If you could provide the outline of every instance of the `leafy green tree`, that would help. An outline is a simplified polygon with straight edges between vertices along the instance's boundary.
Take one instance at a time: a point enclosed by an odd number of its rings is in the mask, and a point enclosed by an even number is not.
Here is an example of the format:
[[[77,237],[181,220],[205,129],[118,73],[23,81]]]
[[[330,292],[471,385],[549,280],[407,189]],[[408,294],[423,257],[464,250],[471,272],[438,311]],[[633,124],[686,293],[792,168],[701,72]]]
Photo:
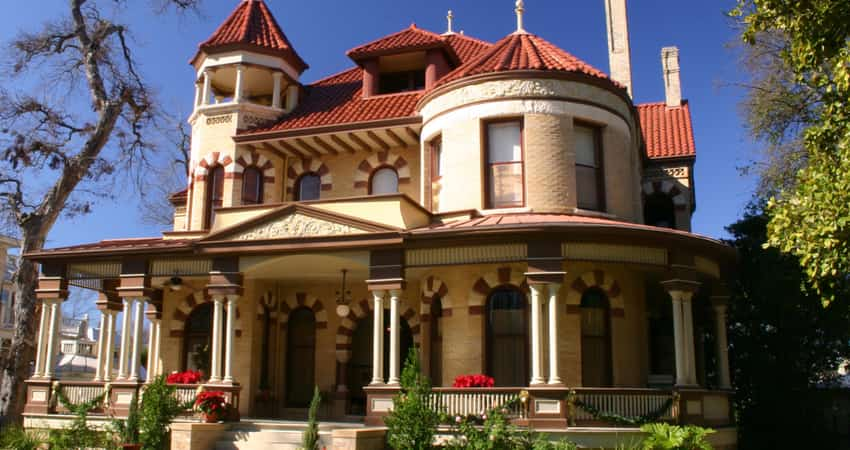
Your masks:
[[[850,90],[850,3],[846,0],[810,0],[806,1],[768,0],[740,0],[731,15],[740,19],[744,27],[743,41],[753,45],[763,33],[780,34],[786,42],[779,54],[793,76],[794,83],[820,94],[817,103],[811,106],[812,123],[805,128],[801,136],[807,159],[805,167],[797,172],[795,185],[770,198],[767,206],[769,217],[767,244],[797,257],[810,287],[816,291],[825,305],[837,298],[847,287],[850,267],[850,176]]]
[[[432,394],[430,382],[426,376],[422,374],[419,359],[419,354],[415,347],[411,347],[401,375],[401,392],[393,399],[393,410],[385,419],[385,423],[388,429],[388,443],[391,448],[399,450],[416,450],[431,449],[439,422],[440,414],[428,405]]]
[[[812,388],[828,382],[842,358],[850,354],[850,310],[846,296],[823,308],[815,293],[800,286],[807,281],[795,257],[764,246],[767,236],[768,218],[759,204],[750,207],[742,219],[727,229],[734,238],[729,242],[739,253],[738,280],[731,285],[732,296],[729,306],[730,359],[736,391],[735,404],[737,415],[740,448],[752,449],[835,448],[823,428],[823,407]],[[792,433],[777,432],[777,430],[798,430]]]

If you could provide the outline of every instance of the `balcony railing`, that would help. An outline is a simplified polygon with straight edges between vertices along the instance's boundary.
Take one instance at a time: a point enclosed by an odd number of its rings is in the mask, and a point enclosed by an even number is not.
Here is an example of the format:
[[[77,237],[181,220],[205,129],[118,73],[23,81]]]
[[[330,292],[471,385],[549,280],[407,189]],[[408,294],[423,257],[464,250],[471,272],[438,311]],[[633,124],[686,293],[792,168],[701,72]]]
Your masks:
[[[464,389],[446,388],[435,388],[434,393],[431,397],[429,406],[450,416],[461,416],[478,415],[495,408],[506,407],[505,415],[512,418],[524,417],[525,413],[521,402],[517,401],[518,390],[513,388],[468,388]]]

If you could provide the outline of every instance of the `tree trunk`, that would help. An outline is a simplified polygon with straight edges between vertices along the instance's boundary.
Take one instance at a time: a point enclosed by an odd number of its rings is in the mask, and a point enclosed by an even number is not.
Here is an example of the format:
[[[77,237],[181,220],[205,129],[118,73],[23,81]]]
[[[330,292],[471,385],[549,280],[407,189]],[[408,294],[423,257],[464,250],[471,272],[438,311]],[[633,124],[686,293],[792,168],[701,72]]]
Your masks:
[[[0,379],[0,430],[12,423],[21,423],[22,414],[26,401],[24,380],[28,379],[32,371],[31,366],[35,358],[36,320],[36,311],[35,290],[38,279],[38,266],[30,260],[21,258],[18,270],[14,279],[18,295],[18,300],[15,305],[15,330],[8,356],[1,362],[3,375]],[[22,233],[21,254],[41,249],[46,239],[47,227],[42,226],[43,222],[38,220],[30,220],[21,227]]]

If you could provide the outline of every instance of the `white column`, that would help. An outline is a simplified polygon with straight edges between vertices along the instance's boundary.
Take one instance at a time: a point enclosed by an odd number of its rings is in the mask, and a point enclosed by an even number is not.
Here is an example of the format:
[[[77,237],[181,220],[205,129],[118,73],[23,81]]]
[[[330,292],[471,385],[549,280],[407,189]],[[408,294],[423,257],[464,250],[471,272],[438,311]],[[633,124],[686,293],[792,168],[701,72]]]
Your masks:
[[[49,325],[47,344],[44,363],[44,371],[43,373],[45,378],[52,378],[54,369],[53,365],[55,353],[54,347],[57,340],[57,322],[59,319],[59,315],[60,299],[51,299],[50,302]]]
[[[551,385],[559,385],[563,383],[559,376],[558,357],[559,359],[558,342],[559,331],[558,326],[558,317],[559,313],[558,296],[560,288],[560,284],[548,284],[549,303],[548,305],[549,331],[549,379],[548,383]]]
[[[399,308],[401,291],[393,290],[390,293],[390,346],[389,375],[388,384],[399,385],[400,355],[400,313]]]
[[[107,318],[107,328],[105,361],[103,379],[105,381],[112,381],[112,372],[113,356],[114,344],[115,324],[117,316],[117,311],[108,310],[104,312]]]
[[[211,91],[211,79],[212,71],[208,69],[203,72],[204,81],[203,79],[203,87],[201,104],[205,106],[210,104],[211,96],[210,97]]]
[[[138,381],[139,375],[140,354],[142,345],[142,336],[144,317],[144,310],[145,300],[140,298],[141,299],[136,299],[135,306],[135,318],[132,353],[131,360],[129,365],[130,369],[129,378],[130,381]]]
[[[542,285],[530,285],[531,295],[531,331],[532,373],[530,385],[544,384],[545,382],[542,376],[541,327],[541,322],[540,317],[542,312],[541,303]]]
[[[127,361],[129,352],[130,340],[130,330],[133,304],[135,300],[130,298],[123,298],[123,304],[122,331],[119,353],[119,358],[117,379],[121,380],[127,378]]]
[[[221,382],[221,349],[222,341],[221,337],[222,325],[222,313],[224,296],[216,296],[212,298],[214,303],[213,314],[212,349],[211,358],[210,382]]]
[[[155,332],[153,351],[154,356],[153,359],[153,365],[154,369],[153,374],[155,376],[161,375],[160,348],[161,332],[161,319],[154,319],[152,323],[152,327]]]
[[[384,291],[373,291],[374,306],[373,311],[373,375],[371,384],[375,385],[384,383],[383,374],[383,355],[384,351],[383,330],[383,303]]]
[[[682,321],[683,325],[684,341],[683,343],[684,347],[685,360],[687,377],[687,384],[693,386],[697,385],[696,369],[695,362],[695,351],[693,327],[692,300],[692,292],[684,292],[682,299],[682,309],[683,317]]]
[[[236,73],[235,90],[233,100],[235,102],[241,102],[243,98],[244,78],[244,73],[245,67],[241,65],[237,65],[236,69]]]
[[[670,293],[672,300],[672,310],[674,330],[674,342],[676,374],[676,385],[687,385],[686,363],[685,362],[683,330],[682,317],[682,304],[680,295],[681,291],[671,291]]]
[[[298,104],[299,88],[296,84],[292,84],[287,88],[286,105],[285,110],[290,113]]]
[[[98,348],[96,368],[94,381],[99,382],[103,380],[103,368],[105,357],[104,358],[106,347],[105,349],[106,325],[107,320],[106,312],[102,311],[98,342]]]
[[[154,349],[156,336],[155,335],[154,323],[154,319],[151,319],[150,321],[148,341],[148,349],[146,365],[146,382],[149,383],[155,378],[154,355]]]
[[[224,364],[225,362],[224,374],[224,383],[233,383],[232,367],[233,359],[233,346],[235,335],[236,306],[237,306],[238,295],[227,295],[226,338],[225,355]]]
[[[728,342],[726,325],[727,319],[726,311],[727,307],[725,303],[716,302],[712,305],[715,313],[716,337],[718,368],[718,384],[721,389],[732,389],[731,381],[728,354]]]
[[[272,107],[277,109],[281,108],[281,92],[282,78],[283,74],[280,72],[273,72],[273,92]]]
[[[195,85],[195,89],[194,106],[196,108],[201,105],[202,97],[202,84],[196,81]]]
[[[36,378],[41,377],[44,373],[44,357],[48,328],[49,301],[45,300],[42,300],[41,305],[41,310],[38,339],[37,344],[37,350],[36,363],[33,376]]]

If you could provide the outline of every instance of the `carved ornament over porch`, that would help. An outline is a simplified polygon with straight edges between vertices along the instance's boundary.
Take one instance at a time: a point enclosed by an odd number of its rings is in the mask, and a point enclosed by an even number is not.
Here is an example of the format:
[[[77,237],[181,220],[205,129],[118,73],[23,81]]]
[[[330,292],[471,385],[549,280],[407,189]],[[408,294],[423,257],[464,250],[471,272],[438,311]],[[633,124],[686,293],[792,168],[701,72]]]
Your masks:
[[[261,224],[237,234],[231,238],[235,241],[244,241],[302,237],[346,235],[364,233],[368,231],[345,224],[333,222],[301,214],[295,213],[274,221]]]

